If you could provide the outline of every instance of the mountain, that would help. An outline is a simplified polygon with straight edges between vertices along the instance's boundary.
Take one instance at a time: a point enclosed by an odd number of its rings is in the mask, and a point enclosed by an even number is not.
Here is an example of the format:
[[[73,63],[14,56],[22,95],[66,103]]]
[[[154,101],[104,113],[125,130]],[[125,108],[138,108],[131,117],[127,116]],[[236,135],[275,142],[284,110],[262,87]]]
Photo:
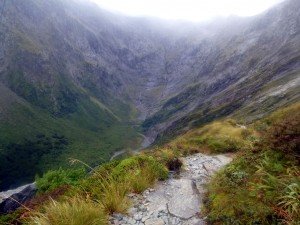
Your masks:
[[[67,166],[69,157],[82,160],[93,166],[102,161],[108,160],[113,152],[126,148],[137,148],[143,141],[142,132],[152,141],[160,142],[188,129],[224,116],[233,115],[242,121],[254,120],[282,106],[299,101],[300,41],[300,2],[296,0],[285,1],[259,16],[245,18],[231,17],[204,23],[192,23],[176,21],[167,21],[151,18],[133,18],[114,14],[101,9],[91,2],[75,0],[12,0],[8,1],[0,0],[4,8],[0,23],[0,161],[0,177],[2,189],[32,180],[35,174],[60,166]]]
[[[299,8],[299,1],[288,1],[259,16],[242,20],[238,18],[232,18],[222,23],[212,25],[217,27],[212,36],[203,36],[194,43],[188,43],[185,47],[185,52],[178,54],[172,65],[171,79],[184,79],[185,87],[178,86],[175,90],[183,90],[166,101],[159,110],[145,120],[142,126],[148,130],[156,129],[160,132],[165,130],[164,136],[175,133],[188,125],[193,126],[198,126],[219,117],[235,113],[237,117],[245,120],[258,118],[282,105],[299,100],[299,68],[300,62],[299,11],[294,9]]]

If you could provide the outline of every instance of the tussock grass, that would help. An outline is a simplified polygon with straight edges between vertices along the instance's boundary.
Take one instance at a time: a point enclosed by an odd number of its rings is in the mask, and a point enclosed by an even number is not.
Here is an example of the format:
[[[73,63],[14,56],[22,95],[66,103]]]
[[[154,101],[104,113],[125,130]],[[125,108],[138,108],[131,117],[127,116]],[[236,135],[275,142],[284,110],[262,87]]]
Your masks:
[[[99,202],[103,206],[104,210],[107,214],[111,214],[115,212],[122,213],[126,213],[131,204],[127,196],[127,194],[130,188],[129,183],[124,182],[120,183],[116,180],[110,178],[107,180],[101,180],[99,183],[99,187],[93,191],[93,194],[98,196],[98,198],[97,198]]]
[[[36,212],[27,224],[34,225],[34,224],[41,225],[99,225],[103,225],[107,224],[107,220],[106,216],[103,211],[101,205],[94,202],[77,196],[62,202],[58,202],[53,200],[48,204],[44,206],[41,212]]]
[[[168,175],[168,171],[164,165],[151,156],[141,154],[119,161],[114,161],[104,164],[96,169],[92,168],[87,164],[79,160],[71,159],[72,163],[79,163],[87,167],[92,170],[90,176],[85,177],[80,180],[76,173],[76,185],[72,184],[69,191],[64,196],[69,196],[66,201],[64,197],[58,201],[52,200],[37,212],[33,212],[28,224],[53,225],[51,224],[64,225],[98,225],[107,224],[107,215],[111,214],[115,212],[122,213],[126,213],[131,204],[127,195],[131,192],[140,193],[154,184],[158,180],[166,179]],[[58,181],[54,184],[57,185],[66,183],[60,181],[65,181],[69,176],[66,176],[65,171],[59,170],[57,172],[52,171],[39,179],[46,191],[52,186],[46,182]]]
[[[167,178],[168,172],[164,165],[157,161],[154,157],[141,154],[124,160],[119,163],[112,171],[112,176],[115,177],[120,180],[129,178],[134,174],[139,172],[142,170],[147,170],[149,174],[152,174],[154,178],[155,177],[160,180],[163,180]]]
[[[200,128],[194,129],[179,137],[175,139],[166,145],[162,148],[158,149],[158,153],[153,153],[164,161],[172,158],[184,155],[188,155],[200,152],[205,153],[218,153],[235,152],[241,150],[249,149],[253,148],[253,145],[258,138],[258,133],[251,127],[247,127],[237,124],[237,122],[231,119],[227,119],[229,120],[216,121],[209,124]]]
[[[255,135],[251,128],[246,128],[245,126],[239,125],[233,120],[227,120],[223,121],[217,121],[207,125],[200,129],[189,134],[188,135],[187,142],[193,145],[200,146],[204,146],[209,149],[212,153],[216,153],[233,152],[243,149],[247,149],[252,147],[249,138]]]
[[[134,172],[129,179],[129,181],[132,187],[132,191],[136,193],[141,193],[145,190],[153,185],[157,179],[156,175],[150,167],[144,167],[146,168],[141,168]]]
[[[126,195],[130,192],[140,193],[154,184],[156,180],[161,180],[166,179],[168,175],[168,171],[165,166],[151,156],[141,154],[141,155],[134,156],[120,161],[114,161],[107,163],[95,170],[93,174],[88,179],[84,179],[81,184],[80,192],[91,196],[99,202],[103,207],[106,213],[111,214],[114,212],[125,213],[131,204]]]

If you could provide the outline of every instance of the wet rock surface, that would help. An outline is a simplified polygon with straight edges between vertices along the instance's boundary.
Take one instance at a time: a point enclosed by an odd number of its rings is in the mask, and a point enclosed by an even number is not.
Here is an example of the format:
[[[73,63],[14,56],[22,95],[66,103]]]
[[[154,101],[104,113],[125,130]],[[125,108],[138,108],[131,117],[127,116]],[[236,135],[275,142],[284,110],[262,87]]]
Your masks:
[[[21,186],[15,189],[6,191],[4,192],[0,192],[0,213],[7,213],[11,212],[15,210],[21,206],[20,204],[24,203],[27,200],[31,199],[35,194],[37,190],[35,183],[32,183],[27,185]]]
[[[182,159],[183,163],[183,171],[177,177],[173,177],[165,181],[159,183],[153,188],[148,189],[140,195],[136,194],[130,194],[129,196],[133,202],[133,206],[129,210],[128,215],[114,214],[110,219],[110,223],[114,225],[186,225],[202,225],[206,224],[204,219],[200,217],[200,211],[202,200],[205,190],[203,185],[207,183],[211,175],[223,166],[231,161],[230,157],[223,155],[209,156],[202,154],[196,154]]]

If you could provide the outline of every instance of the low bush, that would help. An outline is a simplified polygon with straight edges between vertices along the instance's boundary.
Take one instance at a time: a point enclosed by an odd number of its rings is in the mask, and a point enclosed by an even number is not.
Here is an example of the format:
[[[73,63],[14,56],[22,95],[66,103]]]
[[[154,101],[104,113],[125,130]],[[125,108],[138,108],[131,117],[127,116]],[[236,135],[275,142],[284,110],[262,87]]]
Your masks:
[[[291,107],[287,109],[283,110],[283,112],[280,111],[275,113],[268,121],[271,124],[265,133],[264,138],[266,143],[270,148],[275,149],[282,151],[287,154],[292,154],[300,159],[300,103],[297,108]]]
[[[132,188],[131,191],[135,193],[140,193],[142,192],[153,185],[157,179],[157,178],[154,172],[148,167],[144,167],[146,168],[141,168],[137,170],[132,174],[131,175],[129,179],[128,177],[128,180]]]
[[[227,136],[223,136],[219,137],[207,137],[205,141],[204,140],[204,144],[206,144],[212,152],[217,153],[235,152],[239,150],[241,148],[240,146],[240,142],[237,140],[233,138]]]
[[[74,186],[78,184],[79,180],[85,177],[86,176],[86,172],[84,168],[74,169],[63,169],[61,168],[57,170],[50,170],[41,177],[36,176],[36,182],[39,194],[40,193],[47,192],[55,189],[59,187],[60,186],[66,185],[70,185]]]
[[[163,180],[167,178],[168,176],[168,171],[163,164],[160,163],[155,159],[151,156],[143,155],[137,155],[139,156],[134,156],[127,159],[122,160],[112,171],[111,175],[116,179],[121,180],[125,180],[129,179],[135,174],[137,174],[144,169],[148,171],[154,177],[159,180]]]
[[[181,160],[179,158],[175,158],[173,159],[168,161],[167,164],[167,168],[171,171],[177,172],[180,171],[181,168],[183,164]]]

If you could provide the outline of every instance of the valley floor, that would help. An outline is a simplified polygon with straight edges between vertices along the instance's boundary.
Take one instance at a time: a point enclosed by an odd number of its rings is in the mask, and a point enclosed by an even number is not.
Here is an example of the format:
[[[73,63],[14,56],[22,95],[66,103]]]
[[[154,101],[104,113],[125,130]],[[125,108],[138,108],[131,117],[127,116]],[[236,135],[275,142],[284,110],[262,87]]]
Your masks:
[[[180,175],[172,177],[168,180],[159,182],[154,188],[148,189],[141,194],[129,194],[129,196],[133,201],[133,207],[129,208],[129,215],[115,214],[110,218],[111,224],[116,225],[188,225],[198,225],[205,224],[204,219],[200,217],[200,210],[205,191],[204,185],[208,182],[209,178],[213,174],[219,169],[231,161],[231,157],[222,154],[213,156],[205,155],[200,153],[188,157],[182,158],[184,169]]]

